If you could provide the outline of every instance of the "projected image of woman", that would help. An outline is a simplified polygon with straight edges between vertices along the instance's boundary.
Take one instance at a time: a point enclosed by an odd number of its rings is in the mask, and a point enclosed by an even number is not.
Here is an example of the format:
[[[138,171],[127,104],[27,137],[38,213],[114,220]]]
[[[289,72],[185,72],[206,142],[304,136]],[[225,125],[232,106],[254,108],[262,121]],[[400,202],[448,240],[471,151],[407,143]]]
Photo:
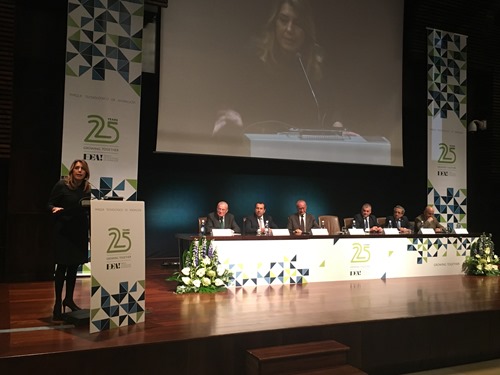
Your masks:
[[[316,42],[316,31],[311,8],[309,4],[308,0],[281,0],[275,2],[270,17],[265,26],[263,34],[257,41],[258,54],[261,61],[267,64],[269,68],[278,72],[283,69],[290,69],[295,72],[297,69],[297,62],[300,66],[299,56],[304,66],[311,83],[317,84],[321,78],[321,67],[322,57],[319,52],[320,50],[319,46]]]
[[[215,1],[187,0],[175,2],[162,12],[162,45],[157,142],[158,151],[198,154],[261,157],[298,160],[344,161],[349,157],[349,162],[402,165],[402,60],[404,3],[396,0],[369,1],[285,0],[219,0]],[[343,141],[360,149],[351,155],[327,151]],[[381,152],[381,158],[376,163],[370,155],[372,146]],[[285,144],[294,141],[303,153],[287,150]],[[324,147],[317,147],[320,143],[315,140],[325,141]],[[307,154],[308,146],[317,151]]]
[[[249,58],[248,67],[244,69],[246,81],[242,84],[243,92],[235,97],[240,101],[234,104],[231,109],[221,111],[214,127],[214,135],[221,134],[231,131],[234,136],[238,130],[242,133],[248,132],[257,133],[275,133],[292,129],[323,128],[324,111],[320,104],[322,93],[322,65],[323,61],[322,50],[316,40],[316,30],[312,10],[308,0],[273,0],[270,12],[261,32],[253,41],[253,57]]]

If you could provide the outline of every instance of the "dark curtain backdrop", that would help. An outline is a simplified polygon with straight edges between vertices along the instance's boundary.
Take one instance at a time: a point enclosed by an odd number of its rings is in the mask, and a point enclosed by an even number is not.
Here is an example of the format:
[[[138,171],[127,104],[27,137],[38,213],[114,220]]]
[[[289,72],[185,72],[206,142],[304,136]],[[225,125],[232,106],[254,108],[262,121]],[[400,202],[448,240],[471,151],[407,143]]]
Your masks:
[[[158,74],[144,73],[142,93],[138,198],[146,204],[146,249],[148,257],[177,257],[176,233],[196,232],[197,218],[213,210],[220,199],[227,200],[238,220],[252,212],[255,201],[264,200],[279,226],[286,226],[286,216],[295,211],[295,200],[306,199],[311,213],[350,216],[359,211],[363,203],[370,202],[377,217],[390,214],[394,205],[402,203],[411,219],[420,214],[427,202],[426,95],[426,27],[433,27],[452,32],[468,35],[468,107],[469,119],[488,119],[487,131],[468,135],[468,223],[471,232],[488,231],[497,236],[498,229],[492,220],[483,220],[487,210],[498,211],[496,195],[500,182],[499,148],[500,144],[500,60],[497,46],[500,38],[499,4],[489,1],[445,0],[438,2],[427,0],[406,0],[403,71],[403,121],[404,167],[389,167],[183,155],[155,152],[155,143],[158,94]],[[0,214],[6,229],[5,241],[1,235],[2,280],[36,280],[51,279],[53,270],[50,225],[45,205],[49,193],[59,174],[61,146],[66,18],[66,5],[59,2],[40,2],[33,0],[20,0],[16,2],[14,75],[15,79],[12,151],[8,161],[1,164],[2,194],[0,206],[8,208]]]

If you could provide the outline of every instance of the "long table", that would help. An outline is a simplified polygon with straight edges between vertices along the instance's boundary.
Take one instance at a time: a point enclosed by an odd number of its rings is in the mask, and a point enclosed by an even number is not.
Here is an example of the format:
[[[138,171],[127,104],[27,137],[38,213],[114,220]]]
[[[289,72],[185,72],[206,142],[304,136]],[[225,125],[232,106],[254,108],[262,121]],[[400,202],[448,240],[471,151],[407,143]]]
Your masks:
[[[311,236],[289,236],[284,237],[260,236],[206,237],[215,243],[220,262],[233,272],[235,286],[247,286],[289,284],[301,284],[311,282],[374,279],[447,275],[462,274],[462,265],[466,257],[470,252],[470,246],[478,236],[469,234],[465,235],[446,234],[442,235],[417,235]],[[178,241],[190,241],[198,237],[190,235],[177,235]]]

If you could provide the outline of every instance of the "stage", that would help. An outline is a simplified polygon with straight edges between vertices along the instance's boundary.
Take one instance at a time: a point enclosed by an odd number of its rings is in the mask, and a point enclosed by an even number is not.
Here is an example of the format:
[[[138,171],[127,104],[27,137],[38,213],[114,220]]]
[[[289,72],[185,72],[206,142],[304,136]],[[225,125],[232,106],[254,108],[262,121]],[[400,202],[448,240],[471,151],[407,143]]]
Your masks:
[[[222,293],[175,295],[175,282],[165,280],[176,268],[163,266],[165,259],[147,260],[146,273],[146,323],[90,334],[88,327],[52,322],[53,292],[52,282],[0,284],[0,373],[5,374],[36,372],[41,373],[106,374],[112,373],[245,374],[245,360],[248,349],[332,339],[349,347],[348,363],[370,374],[397,374],[492,359],[500,357],[500,278],[458,275],[312,283],[301,285],[264,286],[231,288]],[[90,277],[77,280],[76,304],[89,308]]]

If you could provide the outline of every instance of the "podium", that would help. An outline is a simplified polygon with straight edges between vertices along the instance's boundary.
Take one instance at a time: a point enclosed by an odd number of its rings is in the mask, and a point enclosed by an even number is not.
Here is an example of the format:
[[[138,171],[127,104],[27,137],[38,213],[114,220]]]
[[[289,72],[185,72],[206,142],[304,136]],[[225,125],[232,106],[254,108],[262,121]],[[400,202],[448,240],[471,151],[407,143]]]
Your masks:
[[[144,202],[136,201],[92,200],[90,205],[91,227],[91,278],[90,315],[89,320],[91,333],[144,322],[145,318],[145,245]]]
[[[310,160],[315,161],[319,160],[332,162],[355,163],[383,165],[391,165],[391,143],[384,137],[353,136],[337,138],[327,137],[305,137],[298,132],[284,132],[286,133],[268,134],[244,134],[250,143],[250,156],[255,157],[278,158],[296,160]]]

